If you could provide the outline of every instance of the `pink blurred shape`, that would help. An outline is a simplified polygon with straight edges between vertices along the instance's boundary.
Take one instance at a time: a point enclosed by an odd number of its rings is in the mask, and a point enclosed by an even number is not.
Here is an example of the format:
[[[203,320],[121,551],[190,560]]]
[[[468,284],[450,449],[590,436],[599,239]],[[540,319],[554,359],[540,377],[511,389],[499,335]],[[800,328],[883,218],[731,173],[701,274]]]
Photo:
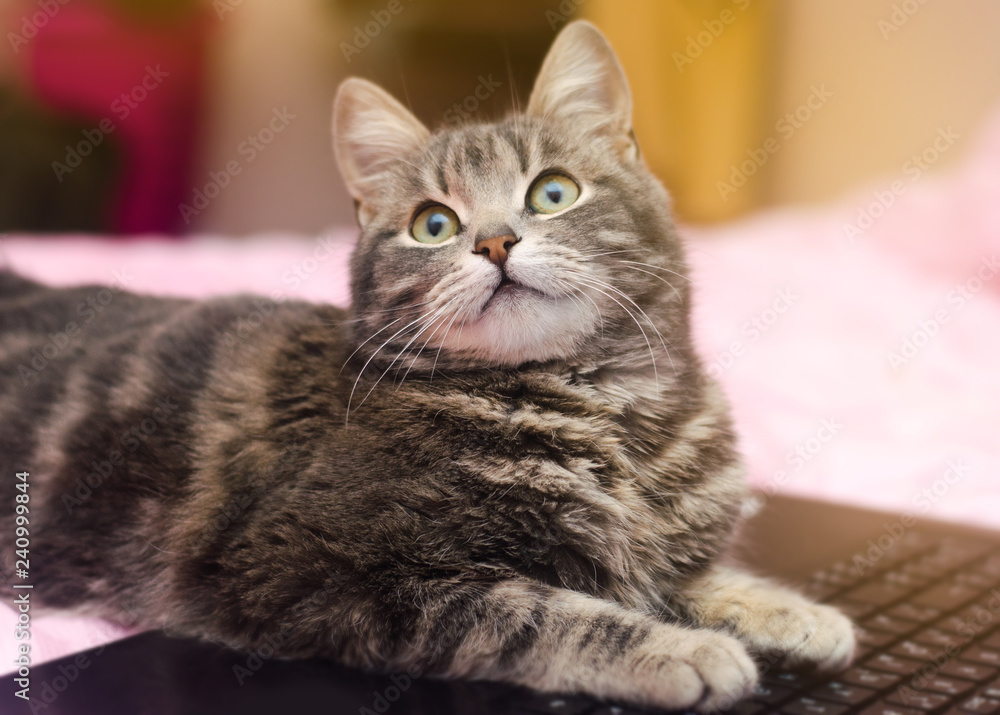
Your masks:
[[[189,187],[200,116],[208,23],[201,13],[168,23],[148,24],[125,18],[99,2],[80,2],[60,6],[28,44],[28,73],[35,92],[44,103],[56,111],[92,117],[91,141],[81,133],[80,142],[96,141],[98,134],[115,137],[123,148],[124,161],[113,206],[112,228],[120,233],[177,233],[180,227],[178,207]]]

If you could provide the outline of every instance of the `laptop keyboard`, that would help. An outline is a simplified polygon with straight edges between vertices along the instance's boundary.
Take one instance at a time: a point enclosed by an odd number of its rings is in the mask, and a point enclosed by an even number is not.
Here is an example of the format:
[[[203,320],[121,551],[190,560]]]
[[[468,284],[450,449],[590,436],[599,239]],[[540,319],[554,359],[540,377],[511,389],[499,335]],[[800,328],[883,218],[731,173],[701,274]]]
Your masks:
[[[803,589],[813,598],[839,607],[858,624],[858,648],[853,666],[842,673],[822,675],[771,669],[763,662],[761,682],[754,694],[728,711],[732,715],[1000,715],[1000,546],[955,538],[931,539],[912,532],[890,545],[884,554],[875,542],[873,550],[819,571]],[[648,715],[649,711],[630,707],[601,704],[587,698],[525,695],[523,701],[513,703],[513,712],[579,715]]]

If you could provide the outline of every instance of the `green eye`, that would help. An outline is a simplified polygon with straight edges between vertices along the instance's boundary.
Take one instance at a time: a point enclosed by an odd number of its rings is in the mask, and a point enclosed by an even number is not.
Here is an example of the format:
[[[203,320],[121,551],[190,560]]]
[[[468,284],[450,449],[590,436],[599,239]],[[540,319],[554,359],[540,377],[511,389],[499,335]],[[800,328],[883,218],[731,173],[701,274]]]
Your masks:
[[[440,204],[432,204],[422,209],[415,215],[411,228],[411,234],[413,238],[422,243],[429,244],[438,244],[458,233],[460,225],[457,215],[449,208]]]
[[[562,210],[574,204],[579,196],[580,190],[577,184],[566,175],[558,173],[548,173],[537,178],[528,192],[528,207],[536,213],[551,214]]]

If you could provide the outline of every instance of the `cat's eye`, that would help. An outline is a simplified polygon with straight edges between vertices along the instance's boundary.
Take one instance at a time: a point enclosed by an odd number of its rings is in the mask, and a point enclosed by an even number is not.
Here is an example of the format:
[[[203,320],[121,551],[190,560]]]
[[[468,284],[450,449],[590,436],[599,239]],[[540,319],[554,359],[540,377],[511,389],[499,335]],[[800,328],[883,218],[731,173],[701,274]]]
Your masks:
[[[460,225],[457,215],[449,208],[441,204],[431,204],[418,211],[412,223],[410,232],[413,238],[422,243],[429,244],[436,244],[444,241],[458,233]]]
[[[580,190],[577,184],[569,177],[560,173],[547,173],[536,179],[529,190],[527,200],[528,207],[535,213],[550,214],[558,212],[574,204],[579,197]]]

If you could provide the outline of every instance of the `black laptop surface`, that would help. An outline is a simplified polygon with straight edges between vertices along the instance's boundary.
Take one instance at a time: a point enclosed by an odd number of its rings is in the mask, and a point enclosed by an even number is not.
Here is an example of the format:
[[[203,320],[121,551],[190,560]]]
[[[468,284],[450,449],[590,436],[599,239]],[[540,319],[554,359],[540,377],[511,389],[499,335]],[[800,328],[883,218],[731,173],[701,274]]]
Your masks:
[[[757,571],[800,586],[818,599],[838,605],[859,623],[859,651],[854,665],[843,673],[823,676],[782,670],[762,660],[762,681],[755,694],[729,711],[735,715],[849,715],[968,715],[1000,712],[1000,533],[788,497],[772,497],[747,525],[735,558]],[[170,713],[180,715],[290,715],[300,713],[335,715],[552,715],[633,715],[652,712],[573,696],[544,696],[492,683],[451,682],[369,674],[318,660],[290,662],[269,658],[266,650],[254,654],[238,653],[209,644],[147,633],[31,669],[31,704],[15,699],[9,676],[0,700],[0,711],[12,713],[131,715]]]

